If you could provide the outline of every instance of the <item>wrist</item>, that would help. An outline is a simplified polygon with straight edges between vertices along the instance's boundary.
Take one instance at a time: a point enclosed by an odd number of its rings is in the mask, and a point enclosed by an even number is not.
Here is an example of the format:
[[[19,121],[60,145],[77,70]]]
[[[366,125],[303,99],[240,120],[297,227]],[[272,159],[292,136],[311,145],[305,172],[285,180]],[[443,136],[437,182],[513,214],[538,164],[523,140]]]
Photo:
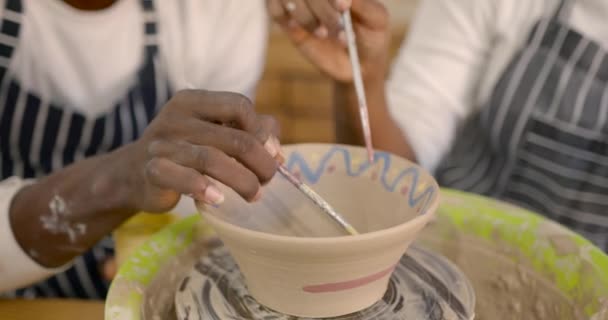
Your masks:
[[[138,211],[138,204],[137,195],[142,190],[138,190],[138,186],[142,186],[141,176],[137,170],[136,162],[131,155],[136,153],[131,151],[138,146],[134,144],[129,144],[103,156],[100,165],[95,169],[95,173],[92,178],[90,192],[92,197],[100,200],[104,203],[105,209],[133,211]]]
[[[383,62],[379,62],[372,65],[366,68],[365,72],[363,74],[363,80],[366,90],[372,90],[379,89],[381,86],[383,89],[388,73],[388,69],[387,65]]]
[[[372,113],[376,114],[386,112],[385,93],[385,79],[386,77],[384,73],[378,72],[379,73],[369,74],[363,78],[363,82],[365,94],[366,102],[371,116]],[[337,94],[342,95],[345,100],[343,105],[348,109],[347,112],[353,113],[358,115],[359,111],[359,106],[357,96],[356,89],[353,83],[336,83]]]

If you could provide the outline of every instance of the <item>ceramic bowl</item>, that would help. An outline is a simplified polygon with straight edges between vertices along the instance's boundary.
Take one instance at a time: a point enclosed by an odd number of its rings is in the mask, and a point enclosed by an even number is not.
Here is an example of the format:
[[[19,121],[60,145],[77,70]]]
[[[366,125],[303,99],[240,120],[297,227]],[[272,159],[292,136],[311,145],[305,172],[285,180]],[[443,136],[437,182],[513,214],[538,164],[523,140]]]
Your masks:
[[[348,237],[342,228],[328,217],[278,173],[263,190],[262,200],[249,204],[228,188],[220,186],[227,197],[222,206],[201,208],[202,215],[211,224],[234,258],[242,272],[249,290],[256,300],[267,307],[286,314],[307,317],[330,317],[352,313],[370,306],[381,299],[387,288],[389,278],[402,255],[423,228],[433,217],[438,204],[439,188],[430,174],[409,161],[387,153],[377,153],[373,164],[367,161],[365,148],[319,144],[306,144],[286,147],[287,167],[323,197],[362,234]]]

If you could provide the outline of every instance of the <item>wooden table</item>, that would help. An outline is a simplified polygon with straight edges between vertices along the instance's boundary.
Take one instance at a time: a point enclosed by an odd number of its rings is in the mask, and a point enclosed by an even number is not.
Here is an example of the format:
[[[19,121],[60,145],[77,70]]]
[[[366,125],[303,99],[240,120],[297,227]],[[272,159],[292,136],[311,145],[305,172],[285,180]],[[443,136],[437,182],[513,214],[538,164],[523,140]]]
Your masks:
[[[38,299],[36,300],[0,300],[0,319],[5,320],[29,320],[33,319],[40,320],[66,320],[75,319],[102,320],[104,316],[104,303],[100,301],[66,300],[56,299]]]

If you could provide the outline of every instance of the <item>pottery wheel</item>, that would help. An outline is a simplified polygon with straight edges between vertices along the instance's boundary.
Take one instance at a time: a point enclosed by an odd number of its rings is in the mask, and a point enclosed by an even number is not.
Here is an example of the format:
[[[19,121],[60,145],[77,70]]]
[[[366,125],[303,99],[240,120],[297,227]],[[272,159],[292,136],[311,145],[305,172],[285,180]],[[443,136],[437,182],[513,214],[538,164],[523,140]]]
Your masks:
[[[474,316],[475,295],[466,277],[452,264],[444,258],[422,248],[413,246],[402,258],[390,280],[388,288],[382,300],[369,308],[356,313],[330,319],[343,320],[402,320],[471,320]],[[243,277],[234,261],[225,247],[221,246],[214,249],[196,263],[188,275],[182,280],[175,296],[175,306],[178,320],[216,320],[255,319],[290,320],[303,319],[275,312],[257,303],[247,290]]]

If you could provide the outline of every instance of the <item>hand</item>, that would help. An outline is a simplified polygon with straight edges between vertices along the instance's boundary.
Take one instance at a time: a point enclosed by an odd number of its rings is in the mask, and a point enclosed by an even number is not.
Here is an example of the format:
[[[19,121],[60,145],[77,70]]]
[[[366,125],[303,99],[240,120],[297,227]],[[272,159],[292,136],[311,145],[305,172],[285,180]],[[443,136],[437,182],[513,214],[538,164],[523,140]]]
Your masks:
[[[209,177],[214,179],[230,187],[247,200],[253,201],[260,197],[260,186],[272,178],[277,168],[277,159],[280,155],[280,146],[276,137],[278,129],[276,122],[271,117],[258,115],[254,112],[251,102],[244,96],[232,93],[189,90],[177,93],[164,107],[139,140],[119,152],[124,164],[128,162],[127,170],[133,177],[130,184],[134,191],[131,195],[131,206],[140,210],[152,212],[162,212],[174,207],[182,194],[189,195],[196,200],[209,204],[220,204],[223,200],[223,195]]]
[[[385,76],[388,63],[388,47],[390,36],[388,11],[379,0],[267,0],[268,10],[275,21],[281,26],[298,49],[314,64],[322,71],[334,79],[343,82],[352,82],[352,74],[350,62],[346,46],[346,40],[341,21],[341,13],[350,8],[358,47],[363,77],[383,81]]]

